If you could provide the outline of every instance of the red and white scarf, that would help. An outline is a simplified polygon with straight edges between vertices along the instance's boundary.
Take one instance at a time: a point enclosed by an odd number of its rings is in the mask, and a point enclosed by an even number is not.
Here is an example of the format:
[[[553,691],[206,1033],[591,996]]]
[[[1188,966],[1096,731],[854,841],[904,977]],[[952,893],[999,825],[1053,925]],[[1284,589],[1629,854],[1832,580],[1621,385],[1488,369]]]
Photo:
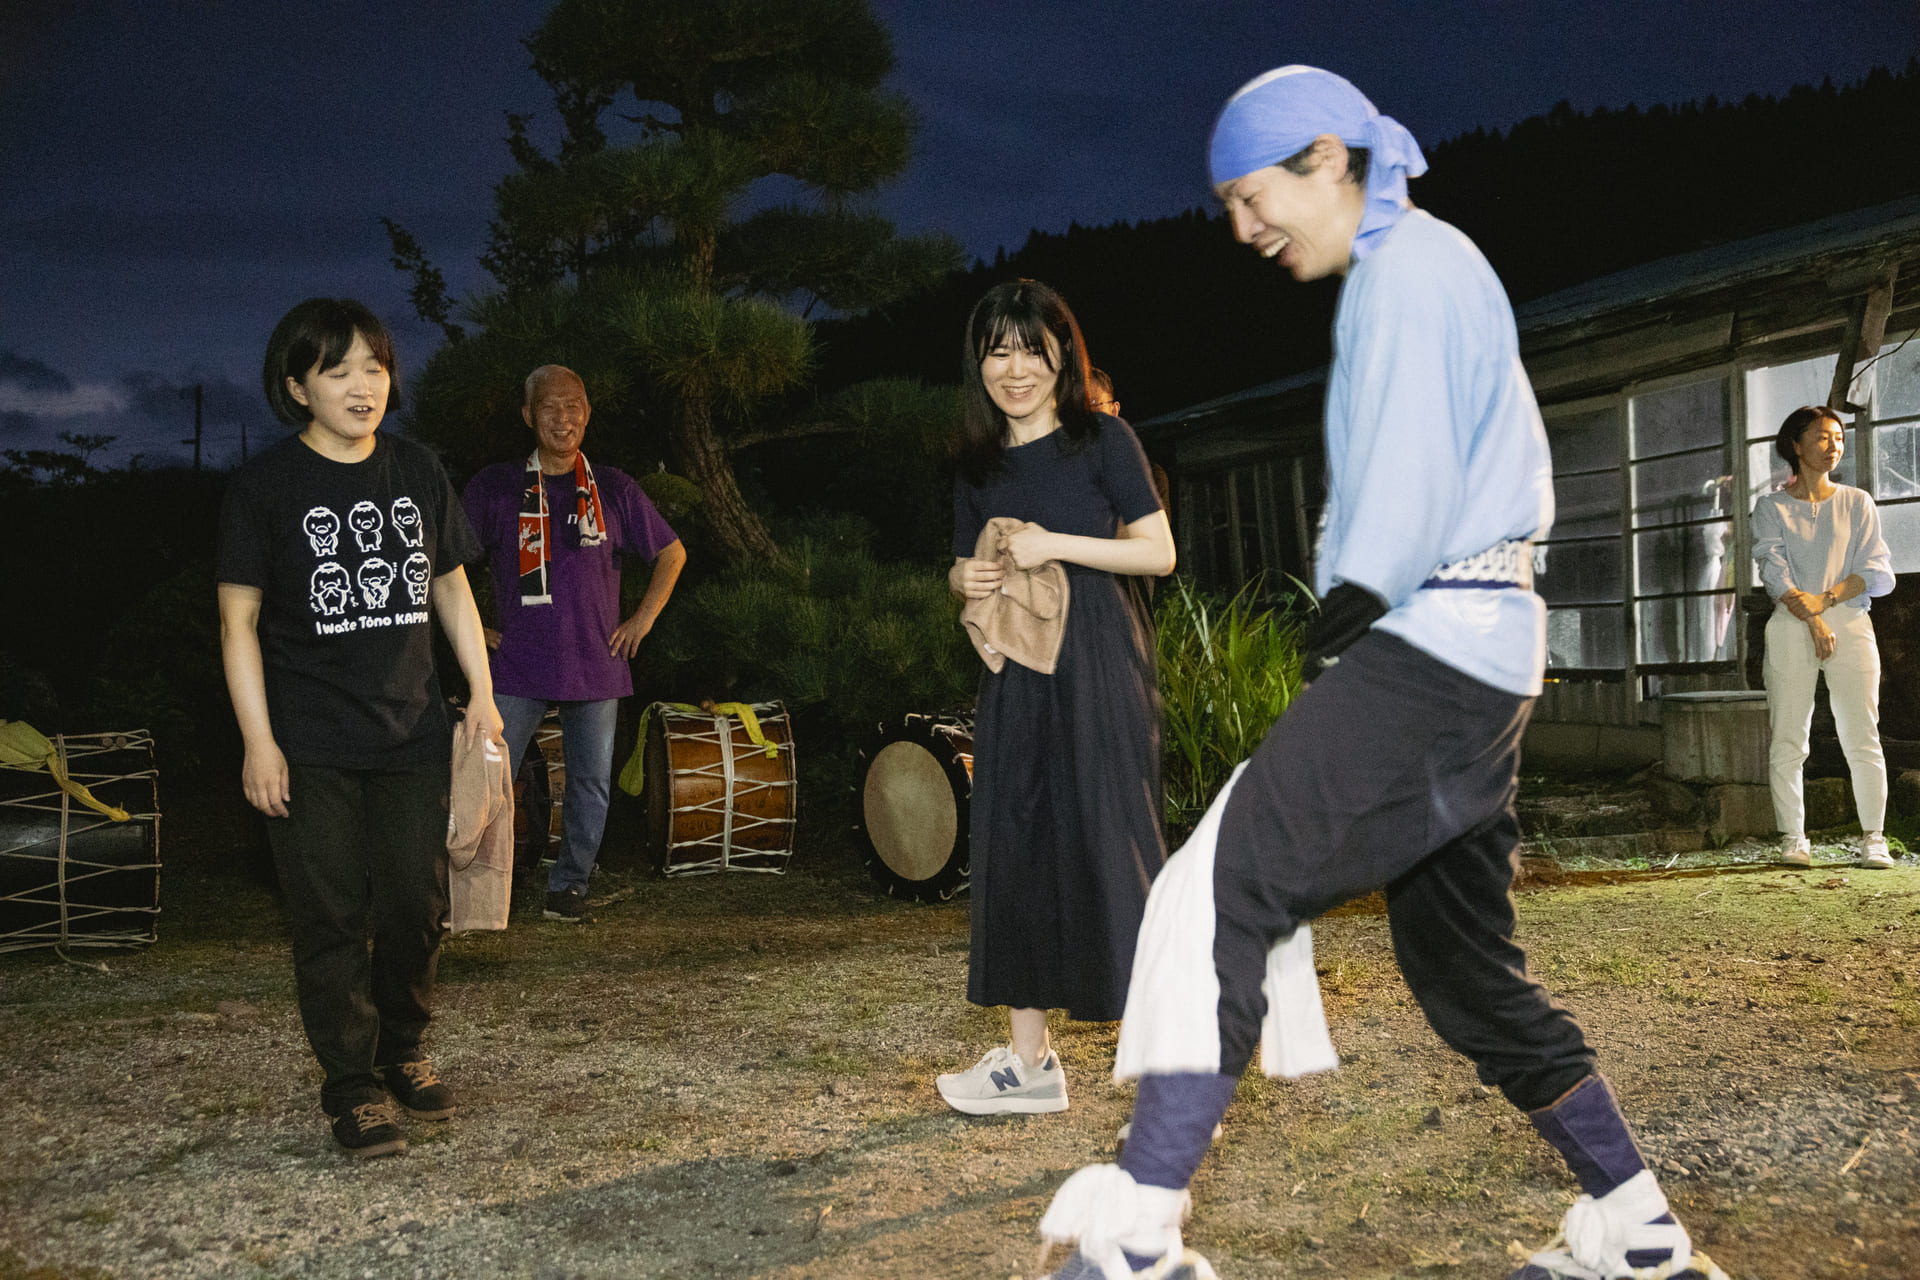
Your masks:
[[[537,448],[526,463],[527,487],[523,492],[519,520],[520,601],[523,606],[551,604],[550,563],[550,539],[552,526],[539,452]],[[575,455],[574,476],[580,547],[598,546],[606,538],[606,526],[600,493],[590,465],[583,453]]]

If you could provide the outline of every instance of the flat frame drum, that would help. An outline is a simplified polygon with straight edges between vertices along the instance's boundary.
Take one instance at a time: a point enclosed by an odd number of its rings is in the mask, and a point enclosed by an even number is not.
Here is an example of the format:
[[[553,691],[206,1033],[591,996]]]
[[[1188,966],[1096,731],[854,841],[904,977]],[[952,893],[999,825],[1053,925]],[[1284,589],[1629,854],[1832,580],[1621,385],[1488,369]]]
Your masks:
[[[967,890],[970,872],[970,798],[972,782],[972,722],[957,717],[910,714],[893,724],[881,724],[876,742],[863,754],[866,762],[861,786],[862,814],[858,827],[865,838],[868,870],[890,895],[927,902],[944,902]]]

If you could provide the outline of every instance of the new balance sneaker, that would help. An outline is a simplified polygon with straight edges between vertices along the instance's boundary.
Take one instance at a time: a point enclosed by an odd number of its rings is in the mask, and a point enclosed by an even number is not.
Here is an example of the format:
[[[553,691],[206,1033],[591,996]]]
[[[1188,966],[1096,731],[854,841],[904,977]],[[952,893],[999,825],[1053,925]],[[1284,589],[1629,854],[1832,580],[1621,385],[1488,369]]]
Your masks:
[[[586,908],[586,894],[583,887],[547,892],[544,919],[573,923],[591,923],[593,919]]]
[[[357,1158],[369,1158],[404,1153],[407,1145],[392,1103],[383,1097],[353,1105],[332,1119],[331,1129],[334,1140],[348,1155]]]
[[[1805,835],[1784,836],[1776,859],[1780,864],[1794,866],[1809,866],[1811,862],[1811,853],[1809,841]]]
[[[1859,864],[1862,868],[1874,869],[1892,869],[1895,864],[1884,834],[1876,831],[1865,834],[1862,840]]]
[[[453,1117],[456,1107],[453,1092],[437,1075],[428,1058],[420,1058],[387,1066],[381,1069],[383,1081],[396,1102],[413,1117],[426,1120],[444,1120]]]
[[[1218,1280],[1217,1275],[1205,1258],[1191,1249],[1182,1248],[1171,1252],[1142,1269],[1133,1269],[1130,1274],[1135,1280]],[[1106,1280],[1107,1272],[1076,1249],[1060,1269],[1045,1276],[1040,1280]]]
[[[954,1109],[969,1115],[1022,1114],[1054,1113],[1068,1109],[1064,1071],[1056,1055],[1051,1049],[1038,1070],[1027,1065],[1006,1045],[989,1051],[970,1071],[938,1075],[936,1085],[943,1099]]]

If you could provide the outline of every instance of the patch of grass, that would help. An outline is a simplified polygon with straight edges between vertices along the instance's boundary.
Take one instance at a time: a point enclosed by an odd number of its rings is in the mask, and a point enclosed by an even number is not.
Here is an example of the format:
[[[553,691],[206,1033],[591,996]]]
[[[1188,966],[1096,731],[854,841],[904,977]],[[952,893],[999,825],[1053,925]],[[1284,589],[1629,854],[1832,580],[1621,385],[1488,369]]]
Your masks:
[[[1806,1003],[1816,1005],[1827,1005],[1833,1003],[1835,994],[1832,988],[1820,981],[1810,980],[1802,984],[1802,1000]]]
[[[1583,976],[1621,986],[1640,986],[1648,984],[1655,980],[1646,957],[1630,952],[1611,952],[1588,955],[1581,964]]]
[[[865,1060],[844,1055],[831,1048],[816,1046],[811,1052],[801,1055],[793,1055],[777,1061],[781,1068],[808,1074],[825,1076],[840,1075],[865,1076],[871,1067]]]

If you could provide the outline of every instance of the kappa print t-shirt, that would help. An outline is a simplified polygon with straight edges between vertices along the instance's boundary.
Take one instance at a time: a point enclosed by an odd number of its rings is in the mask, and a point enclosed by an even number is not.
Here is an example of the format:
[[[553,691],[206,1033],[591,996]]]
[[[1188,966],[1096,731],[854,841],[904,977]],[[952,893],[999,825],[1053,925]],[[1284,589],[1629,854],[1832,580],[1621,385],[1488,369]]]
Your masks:
[[[275,739],[290,763],[353,768],[396,767],[444,759],[450,745],[447,715],[432,661],[429,589],[434,578],[480,558],[481,550],[437,457],[415,442],[380,433],[370,458],[356,464],[325,459],[295,436],[276,445],[238,472],[229,485],[222,511],[216,573],[219,582],[258,588],[264,593],[259,626],[269,713]]]

